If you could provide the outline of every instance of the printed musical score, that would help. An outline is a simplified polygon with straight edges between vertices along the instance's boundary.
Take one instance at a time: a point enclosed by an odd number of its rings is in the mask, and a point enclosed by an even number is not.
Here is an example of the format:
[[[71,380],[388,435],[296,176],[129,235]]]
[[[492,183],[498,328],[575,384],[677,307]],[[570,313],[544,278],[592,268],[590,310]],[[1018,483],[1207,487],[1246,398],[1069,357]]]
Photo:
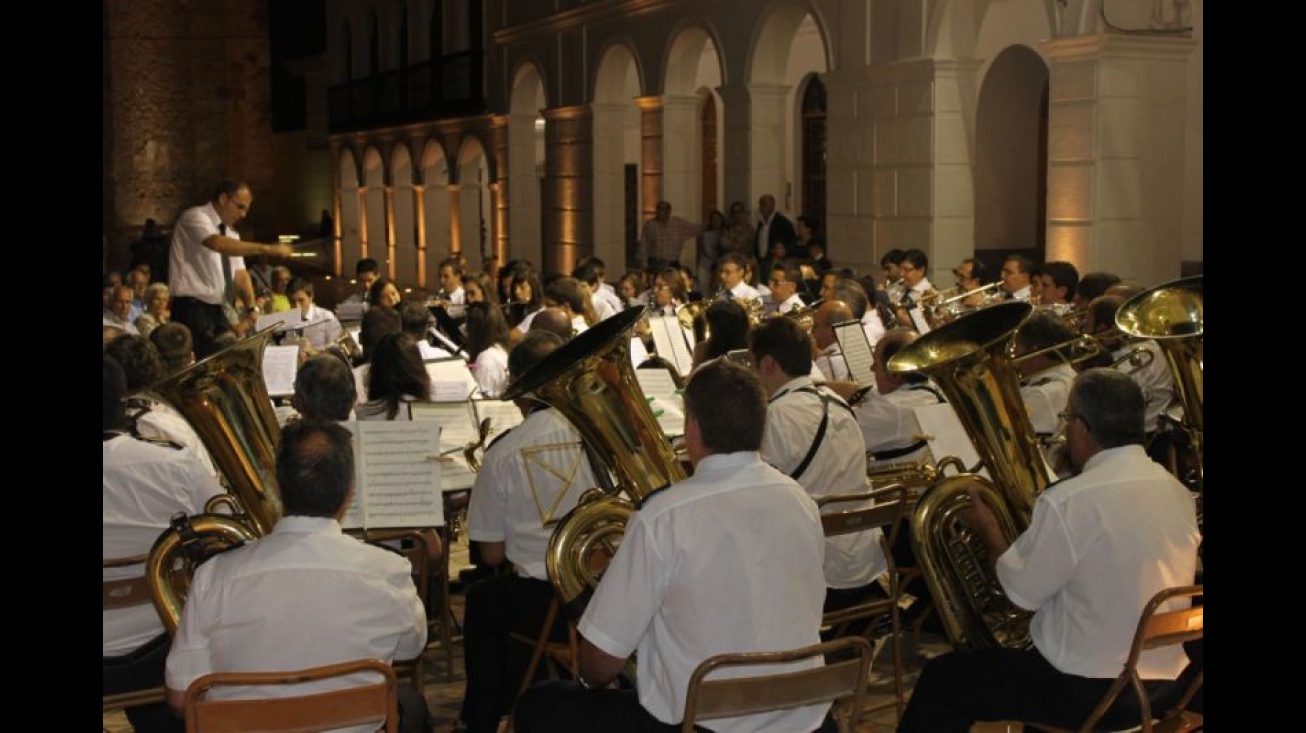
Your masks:
[[[874,383],[873,353],[861,321],[853,320],[832,325],[836,340],[848,368],[850,377],[860,385],[866,386]]]
[[[405,527],[434,527],[443,525],[442,472],[438,454],[441,426],[435,421],[350,421],[343,424],[354,436],[356,494],[341,524],[347,529],[367,529]]]

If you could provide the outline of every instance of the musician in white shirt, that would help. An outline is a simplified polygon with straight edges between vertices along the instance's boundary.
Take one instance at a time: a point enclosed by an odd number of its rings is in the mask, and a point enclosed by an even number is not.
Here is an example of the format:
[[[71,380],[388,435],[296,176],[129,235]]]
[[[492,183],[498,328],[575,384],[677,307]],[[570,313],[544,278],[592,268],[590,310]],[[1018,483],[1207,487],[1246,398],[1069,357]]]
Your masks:
[[[462,269],[457,258],[447,258],[439,264],[439,277],[441,284],[441,299],[453,305],[465,305],[465,292],[462,282]]]
[[[813,317],[812,335],[814,343],[818,351],[815,361],[826,381],[843,381],[851,378],[846,361],[842,354],[840,345],[835,336],[833,325],[853,320],[852,311],[845,302],[835,299],[823,301],[818,307]]]
[[[718,260],[718,274],[722,287],[729,292],[733,298],[744,300],[760,300],[762,294],[745,281],[746,269],[746,263],[742,256],[736,253],[728,253],[721,256]]]
[[[303,325],[300,338],[302,344],[306,345],[310,354],[318,352],[337,342],[342,334],[342,328],[334,313],[324,308],[317,307],[314,303],[314,288],[312,283],[306,279],[298,278],[289,285],[288,291],[291,301],[299,310]]]
[[[1005,259],[1000,273],[1001,283],[1000,287],[1007,295],[1008,299],[1020,301],[1030,301],[1032,294],[1030,273],[1033,267],[1033,263],[1029,258],[1022,255],[1012,254]]]

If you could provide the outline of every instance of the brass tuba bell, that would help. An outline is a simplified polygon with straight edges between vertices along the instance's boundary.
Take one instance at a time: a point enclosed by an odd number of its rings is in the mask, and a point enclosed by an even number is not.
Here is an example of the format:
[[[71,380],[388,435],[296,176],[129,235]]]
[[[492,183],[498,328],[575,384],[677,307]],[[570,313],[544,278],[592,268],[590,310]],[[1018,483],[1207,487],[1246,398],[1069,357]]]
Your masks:
[[[193,427],[223,475],[230,493],[212,498],[203,514],[165,530],[156,541],[147,562],[146,575],[156,609],[166,629],[175,630],[193,569],[203,557],[191,551],[198,547],[208,552],[268,534],[283,512],[275,481],[275,460],[280,431],[262,373],[262,355],[275,330],[275,325],[230,346],[149,387],[147,391],[174,407]],[[226,503],[236,511],[235,516],[214,513],[216,506]]]
[[[582,609],[598,580],[593,558],[597,552],[610,557],[632,511],[653,491],[688,477],[655,417],[636,378],[629,356],[630,334],[645,310],[636,306],[606,319],[558,348],[513,382],[501,398],[510,401],[529,393],[564,414],[617,478],[617,487],[626,497],[614,493],[588,492],[554,529],[546,558],[547,573],[571,613]]]
[[[1000,646],[1014,648],[1028,647],[1030,614],[1007,599],[995,575],[985,546],[959,516],[970,503],[969,489],[973,486],[995,515],[1008,541],[1028,526],[1035,496],[1050,484],[1050,474],[1019,392],[1019,382],[1010,352],[1013,333],[1034,309],[1028,303],[1012,302],[994,305],[929,332],[893,356],[886,366],[892,372],[919,372],[933,378],[951,404],[992,480],[969,472],[941,479],[923,494],[912,517],[913,546],[947,634],[956,648],[970,650]]]

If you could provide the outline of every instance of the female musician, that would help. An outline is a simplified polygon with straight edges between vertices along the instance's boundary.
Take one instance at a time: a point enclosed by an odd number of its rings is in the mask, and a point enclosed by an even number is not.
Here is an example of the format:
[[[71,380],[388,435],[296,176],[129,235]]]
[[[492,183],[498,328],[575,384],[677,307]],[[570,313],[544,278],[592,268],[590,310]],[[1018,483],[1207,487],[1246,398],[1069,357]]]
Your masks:
[[[749,319],[744,307],[735,300],[715,302],[705,310],[704,316],[710,330],[710,336],[697,344],[694,349],[693,362],[694,369],[725,355],[730,351],[738,349],[746,349],[748,345]]]
[[[383,305],[395,308],[402,299],[402,295],[396,283],[388,277],[379,277],[369,289],[367,296],[367,303],[369,307]]]
[[[467,339],[465,348],[473,374],[482,392],[487,398],[498,399],[508,382],[507,362],[509,343],[509,328],[500,310],[489,303],[475,302],[467,305],[466,312]]]
[[[677,311],[687,300],[687,294],[683,279],[676,268],[663,268],[656,273],[651,291],[652,298],[651,309],[654,313],[665,315],[674,315]]]
[[[415,401],[428,401],[431,397],[431,382],[415,341],[411,336],[403,333],[390,333],[380,338],[371,356],[367,379],[366,393],[368,401],[360,405],[355,411],[359,420],[406,420],[411,419],[408,403]]]
[[[626,307],[645,305],[639,300],[639,296],[643,289],[642,284],[642,273],[639,271],[629,271],[620,279],[617,289],[618,293]]]
[[[497,289],[488,275],[482,272],[471,272],[463,275],[462,280],[466,303],[486,302],[493,307],[499,307]]]

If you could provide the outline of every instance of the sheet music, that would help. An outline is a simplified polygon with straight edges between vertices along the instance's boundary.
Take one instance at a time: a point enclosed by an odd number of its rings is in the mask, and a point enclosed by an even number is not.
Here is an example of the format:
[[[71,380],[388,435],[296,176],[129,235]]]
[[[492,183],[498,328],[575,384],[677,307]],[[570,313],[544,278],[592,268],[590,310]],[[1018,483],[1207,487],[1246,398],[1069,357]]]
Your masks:
[[[475,474],[467,463],[463,450],[466,445],[479,439],[475,421],[475,410],[470,401],[456,402],[416,402],[411,405],[411,416],[414,421],[434,421],[441,425],[439,453],[440,453],[441,487],[444,492],[471,488],[475,479]]]
[[[630,346],[629,355],[632,366],[636,368],[650,357],[641,338],[633,336],[630,339]]]
[[[479,426],[480,421],[489,417],[491,421],[490,430],[486,440],[486,444],[502,433],[521,424],[524,419],[520,410],[514,402],[507,401],[484,399],[474,399],[472,403],[475,424]]]
[[[669,372],[661,367],[635,370],[636,378],[664,434],[670,439],[684,434],[685,420],[682,397]]]
[[[850,376],[861,386],[874,384],[873,353],[861,321],[852,320],[832,325],[832,329],[848,368]]]
[[[692,369],[692,355],[687,339],[677,317],[662,315],[649,317],[649,321],[656,353],[674,364],[679,374],[686,377]]]
[[[273,326],[277,326],[277,333],[283,332],[289,328],[300,326],[304,321],[298,308],[293,307],[288,310],[276,313],[262,315],[257,319],[255,328],[256,332],[261,331]]]
[[[926,318],[925,319],[923,308],[918,307],[911,307],[908,311],[910,317],[916,329],[920,335],[924,335],[930,332],[931,328]]]
[[[441,491],[441,464],[438,460],[440,425],[429,421],[351,421],[342,424],[354,434],[356,475],[356,502],[346,514],[344,528],[363,529],[397,527],[435,527],[444,525],[443,502]]]
[[[288,345],[284,346],[268,345],[263,351],[262,371],[268,395],[273,397],[293,395],[295,378],[298,366],[298,357],[300,349],[298,345]]]
[[[913,408],[922,433],[927,441],[936,462],[947,456],[957,456],[968,469],[979,463],[979,455],[951,405],[947,403],[939,403]],[[987,478],[989,473],[983,468],[978,472]]]
[[[343,302],[337,305],[336,312],[337,318],[342,321],[361,321],[365,311],[365,304],[361,302]]]
[[[431,399],[436,402],[465,401],[480,389],[465,360],[458,357],[433,360],[425,362],[427,372],[431,379]]]

